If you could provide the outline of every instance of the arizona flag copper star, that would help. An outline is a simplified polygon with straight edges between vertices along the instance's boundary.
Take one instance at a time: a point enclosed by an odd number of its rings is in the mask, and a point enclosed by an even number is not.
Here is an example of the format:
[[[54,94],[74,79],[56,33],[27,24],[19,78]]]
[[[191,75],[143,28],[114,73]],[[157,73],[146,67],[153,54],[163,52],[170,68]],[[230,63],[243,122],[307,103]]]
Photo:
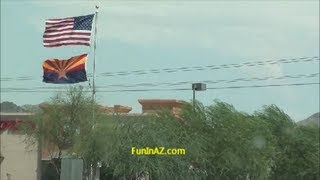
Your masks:
[[[50,59],[43,62],[43,69],[44,73],[43,78],[43,82],[50,83],[62,84],[73,83],[77,83],[87,81],[86,71],[85,69],[85,65],[87,58],[87,54],[81,54],[83,55],[76,56],[69,59],[68,60]]]

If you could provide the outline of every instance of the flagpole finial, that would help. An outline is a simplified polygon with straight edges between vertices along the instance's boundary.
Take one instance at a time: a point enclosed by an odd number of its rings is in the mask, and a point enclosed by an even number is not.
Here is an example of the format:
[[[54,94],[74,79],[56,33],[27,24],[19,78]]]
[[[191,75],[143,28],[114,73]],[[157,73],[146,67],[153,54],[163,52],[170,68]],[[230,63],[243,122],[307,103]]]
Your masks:
[[[97,5],[94,7],[96,8],[96,12],[98,12],[99,6]]]

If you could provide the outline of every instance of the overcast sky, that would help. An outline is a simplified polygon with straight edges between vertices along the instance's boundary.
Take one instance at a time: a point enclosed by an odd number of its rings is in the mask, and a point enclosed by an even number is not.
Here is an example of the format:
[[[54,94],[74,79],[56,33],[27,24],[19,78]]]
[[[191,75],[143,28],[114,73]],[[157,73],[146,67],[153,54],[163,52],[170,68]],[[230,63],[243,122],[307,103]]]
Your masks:
[[[255,61],[262,61],[319,56],[319,1],[230,1],[226,2],[220,1],[213,2],[207,1],[121,1],[55,1],[1,0],[1,101],[11,101],[20,105],[25,104],[37,104],[47,100],[54,92],[6,92],[4,88],[31,88],[37,91],[41,88],[54,87],[66,88],[66,85],[58,85],[46,84],[42,82],[42,69],[41,64],[44,60],[52,58],[66,59],[84,53],[89,53],[89,58],[87,64],[87,73],[92,73],[92,47],[68,46],[56,48],[44,48],[42,44],[42,37],[44,30],[44,20],[50,18],[59,18],[91,14],[95,12],[95,4],[99,4],[97,44],[97,86],[106,86],[97,90],[158,89],[191,88],[191,84],[184,84],[177,86],[160,85],[155,87],[148,87],[142,86],[133,88],[109,86],[119,84],[156,83],[171,83],[185,81],[226,80],[272,76],[276,77],[290,75],[307,75],[319,73],[319,61],[303,62],[214,70],[202,70],[198,71],[167,73],[163,71],[157,74],[118,76],[103,76],[102,73],[127,71],[202,66],[241,63]],[[215,98],[234,105],[236,109],[250,113],[260,109],[263,105],[276,104],[294,119],[299,120],[303,119],[314,113],[319,111],[319,85],[302,86],[254,88],[207,90],[196,94],[197,99],[207,105],[212,104]],[[190,101],[192,97],[192,91],[185,91],[112,92],[97,92],[97,99],[102,104],[111,106],[118,104],[132,106],[134,112],[141,112],[141,107],[137,99],[179,99]],[[239,82],[224,82],[206,85],[210,88],[232,86],[278,84],[319,82],[319,75],[312,78],[293,78],[278,80],[273,79],[261,81]],[[28,76],[31,80],[8,80],[2,79],[9,77],[13,78]],[[88,81],[80,85],[89,86]]]

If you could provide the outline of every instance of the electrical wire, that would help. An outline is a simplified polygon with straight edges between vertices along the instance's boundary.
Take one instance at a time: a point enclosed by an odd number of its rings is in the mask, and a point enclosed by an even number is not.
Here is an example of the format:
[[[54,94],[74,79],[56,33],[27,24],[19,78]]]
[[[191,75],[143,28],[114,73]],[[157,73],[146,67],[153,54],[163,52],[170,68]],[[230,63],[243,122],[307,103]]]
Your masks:
[[[273,76],[260,77],[246,78],[238,78],[229,80],[229,79],[214,80],[210,80],[196,81],[199,83],[213,84],[224,83],[246,82],[256,81],[275,80],[295,79],[304,78],[311,78],[318,77],[320,73],[313,73],[311,74],[305,74],[293,75]],[[179,81],[181,82],[177,82],[147,83],[126,84],[114,84],[103,86],[97,86],[97,88],[101,88],[120,87],[128,88],[135,87],[152,87],[165,85],[168,86],[176,86],[194,83],[194,81]],[[55,87],[42,87],[22,88],[3,88],[1,89],[24,90],[45,89],[60,89],[65,87],[53,86]],[[87,86],[83,86],[87,88],[89,87]]]
[[[265,61],[257,61],[247,62],[236,64],[232,64],[210,65],[205,66],[185,67],[168,68],[160,69],[143,70],[125,71],[120,71],[114,72],[100,73],[96,76],[99,77],[110,77],[117,76],[136,75],[134,76],[151,74],[166,73],[187,72],[199,71],[210,70],[217,70],[222,69],[233,68],[250,67],[267,65],[282,64],[296,63],[303,62],[313,62],[320,61],[319,57],[317,56],[313,56],[315,57],[304,57],[288,59],[271,60]],[[16,81],[37,80],[42,78],[42,76],[37,77],[31,76],[22,76],[18,77],[11,77],[13,78],[8,77],[0,78],[0,81],[11,81],[15,80]],[[92,74],[89,73],[87,76],[92,78]]]
[[[273,80],[297,79],[304,78],[310,78],[319,77],[319,73],[312,73],[310,74],[289,75],[277,76],[256,77],[248,78],[242,78],[230,79],[212,80],[208,80],[196,81],[199,83],[213,84],[224,83],[246,82],[258,81]],[[141,87],[150,87],[163,86],[161,85],[168,86],[177,86],[189,84],[194,83],[194,81],[181,81],[179,82],[164,82],[150,83],[148,82],[132,84],[113,84],[102,86],[98,86],[95,88],[101,88],[120,87],[124,88]],[[45,89],[60,89],[64,87],[55,86],[53,87],[42,87],[22,88],[3,88],[1,89],[24,90]],[[83,86],[88,88],[90,86]]]
[[[210,87],[206,89],[208,90],[229,89],[235,89],[250,88],[254,88],[273,87],[294,86],[303,86],[316,85],[320,85],[320,82],[311,82],[307,83],[297,83],[281,84],[277,84],[257,85],[252,85],[238,86],[234,86],[214,87]],[[127,89],[107,90],[97,90],[97,92],[147,92],[166,91],[184,91],[193,90],[190,88],[177,88],[173,89]],[[40,90],[42,91],[36,90],[8,90],[2,91],[1,89],[1,92],[10,93],[16,93],[20,92],[24,93],[31,92],[29,93],[40,92],[67,92],[67,90],[54,91],[50,90]],[[86,90],[83,92],[90,92],[92,91]]]
[[[269,76],[258,78],[260,77],[246,78],[238,78],[230,80],[226,79],[216,80],[206,80],[198,81],[196,82],[209,84],[226,83],[245,82],[257,81],[272,80],[290,79],[307,78],[311,78],[319,76],[319,73],[314,73],[312,74],[304,74],[294,75],[274,76]],[[169,86],[176,86],[188,84],[195,83],[195,81],[179,81],[181,82],[166,83],[168,82],[158,83],[146,83],[126,84],[114,84],[102,86],[97,86],[97,88],[117,87],[146,87],[151,86],[151,87],[164,85]]]
[[[105,73],[100,73],[100,76],[114,76],[135,75],[155,74],[163,72],[167,73],[184,72],[196,71],[211,70],[217,70],[231,68],[252,67],[257,66],[268,65],[279,64],[283,64],[303,62],[319,61],[319,57],[317,56],[313,56],[315,57],[306,57],[287,59],[274,60],[262,61],[247,62],[236,64],[231,64],[211,65],[204,66],[186,67],[168,68],[160,69],[142,70],[128,71],[124,71]]]

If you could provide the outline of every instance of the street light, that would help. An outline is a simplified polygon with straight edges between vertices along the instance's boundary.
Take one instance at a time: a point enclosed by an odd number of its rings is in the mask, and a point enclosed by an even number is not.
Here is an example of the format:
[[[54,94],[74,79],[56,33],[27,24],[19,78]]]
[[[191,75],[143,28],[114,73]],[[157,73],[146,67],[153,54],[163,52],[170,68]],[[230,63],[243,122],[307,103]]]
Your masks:
[[[194,83],[192,84],[193,96],[193,106],[195,106],[195,91],[205,91],[206,89],[206,84],[202,83]]]

